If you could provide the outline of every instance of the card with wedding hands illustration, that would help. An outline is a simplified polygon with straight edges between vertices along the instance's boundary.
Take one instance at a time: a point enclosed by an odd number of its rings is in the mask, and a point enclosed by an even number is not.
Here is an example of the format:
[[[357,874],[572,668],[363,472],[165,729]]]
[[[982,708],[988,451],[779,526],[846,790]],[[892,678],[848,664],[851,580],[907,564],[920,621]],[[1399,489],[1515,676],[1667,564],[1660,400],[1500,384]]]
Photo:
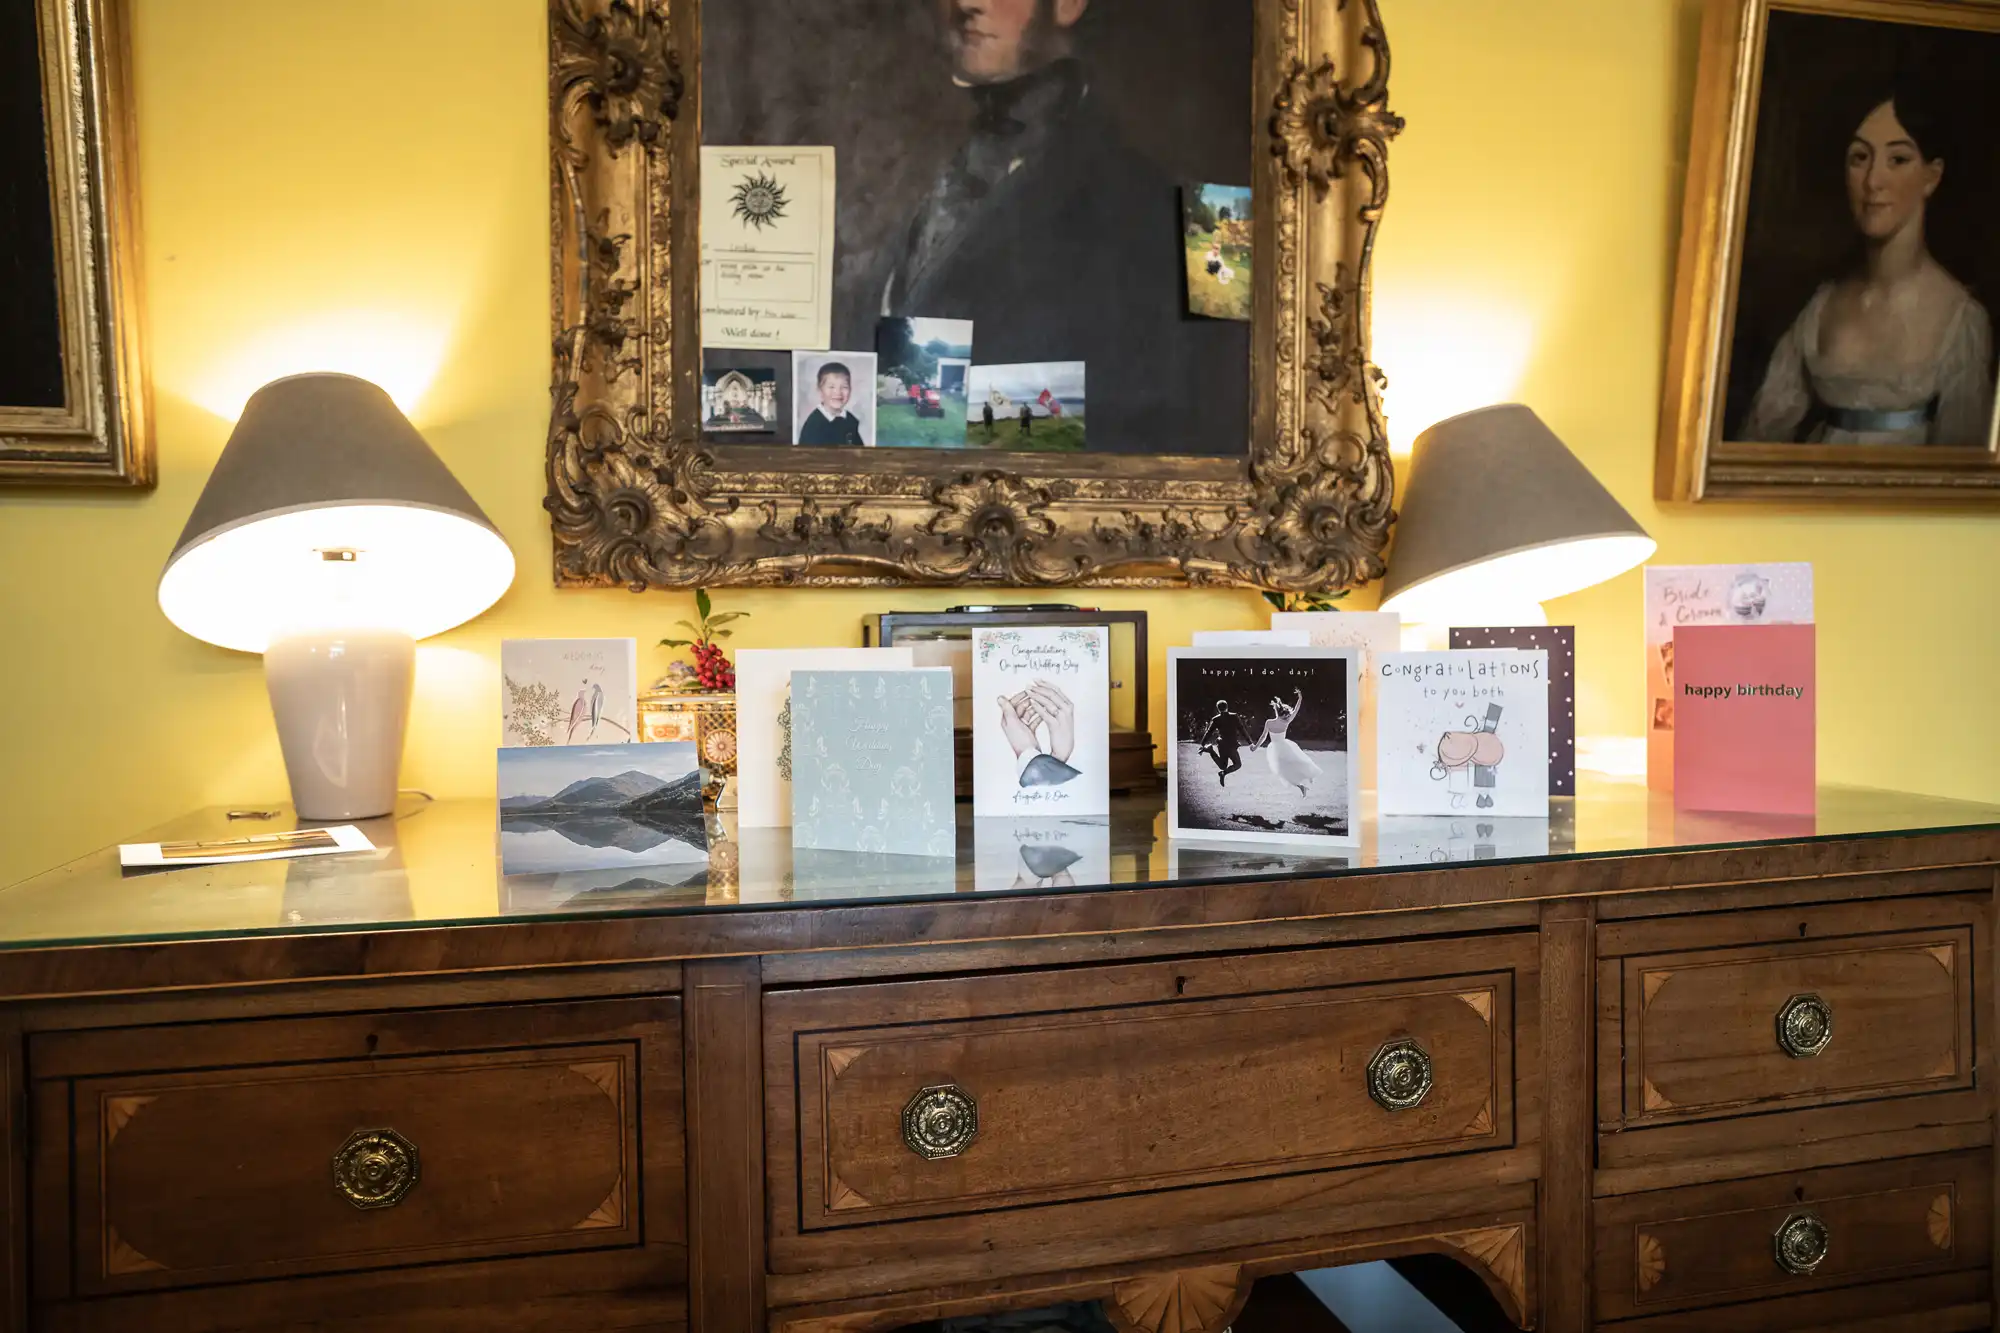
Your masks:
[[[1109,697],[1108,634],[1102,627],[975,630],[973,655],[975,815],[984,816],[1108,814]]]

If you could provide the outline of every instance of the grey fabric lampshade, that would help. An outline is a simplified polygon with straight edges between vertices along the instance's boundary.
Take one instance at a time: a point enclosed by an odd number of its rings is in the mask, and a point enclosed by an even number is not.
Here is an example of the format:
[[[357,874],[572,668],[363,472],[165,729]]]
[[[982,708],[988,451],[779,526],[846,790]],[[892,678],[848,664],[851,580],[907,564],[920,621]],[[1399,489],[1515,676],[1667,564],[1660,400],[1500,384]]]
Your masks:
[[[1431,619],[1444,608],[1454,615],[1474,614],[1481,596],[1513,605],[1548,600],[1610,578],[1648,559],[1656,545],[1639,524],[1528,406],[1512,404],[1479,409],[1438,423],[1418,437],[1405,480],[1390,568],[1383,587],[1383,608],[1402,610],[1406,619]]]
[[[382,388],[353,376],[320,372],[277,380],[256,391],[245,407],[163,571],[159,593],[162,609],[184,631],[227,647],[260,652],[274,627],[311,617],[314,601],[340,600],[349,623],[360,623],[378,607],[381,627],[404,628],[416,638],[451,627],[489,607],[512,580],[513,558],[496,527]],[[319,563],[347,562],[338,574],[317,569]]]

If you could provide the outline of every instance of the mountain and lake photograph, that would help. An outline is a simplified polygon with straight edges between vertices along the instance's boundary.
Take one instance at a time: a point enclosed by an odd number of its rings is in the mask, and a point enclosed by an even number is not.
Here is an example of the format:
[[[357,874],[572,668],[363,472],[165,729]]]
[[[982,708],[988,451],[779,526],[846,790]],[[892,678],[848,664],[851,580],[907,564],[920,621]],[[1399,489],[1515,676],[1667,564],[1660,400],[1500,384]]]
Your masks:
[[[702,776],[693,742],[658,742],[638,744],[504,748],[499,751],[499,809],[501,870],[504,875],[553,873],[706,862],[708,854],[701,795]]]

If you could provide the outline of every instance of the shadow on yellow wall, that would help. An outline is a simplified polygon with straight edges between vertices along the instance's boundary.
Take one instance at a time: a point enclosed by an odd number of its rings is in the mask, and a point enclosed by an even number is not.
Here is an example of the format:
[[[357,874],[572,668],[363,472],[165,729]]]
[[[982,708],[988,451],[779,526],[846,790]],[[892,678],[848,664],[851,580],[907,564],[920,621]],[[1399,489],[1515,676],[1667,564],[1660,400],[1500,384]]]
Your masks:
[[[479,621],[423,646],[404,781],[446,795],[490,790],[497,733],[497,643],[509,635],[636,635],[649,674],[667,660],[652,644],[687,609],[683,597],[552,591],[541,465],[548,371],[543,0],[134,0],[145,261],[162,483],[152,496],[0,495],[5,644],[0,689],[10,711],[0,773],[0,883],[199,804],[272,798],[285,788],[257,660],[206,647],[172,630],[152,601],[159,570],[225,437],[233,408],[261,381],[297,369],[349,369],[388,385],[513,544],[523,570],[511,594]],[[1999,799],[2000,718],[1986,696],[2000,642],[1988,572],[2000,559],[2000,526],[1987,516],[1659,508],[1648,497],[1692,64],[1690,0],[1386,0],[1396,64],[1393,104],[1411,123],[1391,155],[1394,186],[1377,272],[1379,345],[1398,442],[1447,413],[1514,396],[1532,404],[1662,542],[1662,561],[1807,558],[1819,565],[1823,774],[1830,780]],[[1635,574],[1550,606],[1551,618],[1580,627],[1579,727],[1585,733],[1637,733],[1642,704],[1638,579]],[[962,592],[726,592],[726,605],[753,612],[736,645],[853,643],[865,613],[963,602]],[[1265,606],[1251,593],[1082,594],[1085,602],[1151,612],[1156,656],[1197,629],[1260,625]]]

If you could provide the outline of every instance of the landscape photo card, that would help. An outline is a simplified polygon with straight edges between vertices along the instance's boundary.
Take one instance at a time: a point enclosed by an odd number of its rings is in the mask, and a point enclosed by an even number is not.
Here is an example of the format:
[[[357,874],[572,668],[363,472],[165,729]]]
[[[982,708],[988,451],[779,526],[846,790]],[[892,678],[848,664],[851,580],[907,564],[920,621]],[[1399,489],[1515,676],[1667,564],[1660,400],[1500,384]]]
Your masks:
[[[1549,656],[1546,651],[1509,649],[1386,653],[1378,660],[1379,811],[1380,815],[1454,815],[1548,818],[1548,700]]]
[[[702,862],[709,856],[697,746],[689,742],[653,742],[639,744],[508,748],[498,751],[499,837],[502,874],[543,874]]]
[[[917,664],[912,648],[872,648],[740,649],[735,653],[738,828],[788,828],[792,818],[791,699],[793,672],[811,670],[905,670]]]
[[[1816,627],[1805,625],[1692,626],[1675,630],[1677,724],[1674,751],[1674,805],[1687,810],[1754,812],[1778,815],[1812,815],[1817,807],[1816,744]]]
[[[957,849],[951,671],[946,667],[907,670],[797,671],[792,676],[792,842],[798,848],[951,858]]]
[[[1670,790],[1674,780],[1674,737],[1677,702],[1674,635],[1682,626],[1808,624],[1814,621],[1813,572],[1810,563],[1777,563],[1760,565],[1647,566],[1644,570],[1644,598],[1647,692],[1648,783],[1655,789]]]
[[[621,744],[638,741],[636,640],[622,639],[509,639],[501,644],[503,747]]]
[[[973,766],[975,815],[983,817],[1108,815],[1110,808],[1109,767],[1109,631],[1103,626],[1084,627],[974,629],[973,634]]]
[[[1169,833],[1172,838],[1202,841],[1269,842],[1309,846],[1358,843],[1358,765],[1352,737],[1352,703],[1358,695],[1358,655],[1351,650],[1252,646],[1169,649]]]
[[[1574,626],[1452,627],[1449,632],[1450,649],[1507,649],[1542,650],[1549,654],[1549,795],[1572,796],[1576,793],[1575,651]]]

